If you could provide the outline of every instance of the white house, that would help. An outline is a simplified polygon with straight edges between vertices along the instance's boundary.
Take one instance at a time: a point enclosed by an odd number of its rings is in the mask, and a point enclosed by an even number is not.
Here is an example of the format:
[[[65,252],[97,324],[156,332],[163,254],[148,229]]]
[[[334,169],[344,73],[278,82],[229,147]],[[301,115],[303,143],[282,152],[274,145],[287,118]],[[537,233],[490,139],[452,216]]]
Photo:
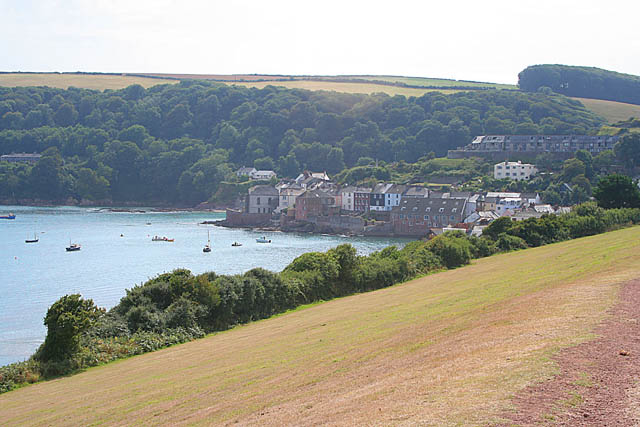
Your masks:
[[[539,171],[537,169],[534,165],[528,163],[524,164],[520,161],[516,162],[509,162],[505,161],[494,165],[494,179],[503,179],[505,178],[513,180],[528,180]]]
[[[518,197],[519,198],[514,198],[508,197],[510,198],[504,198],[500,199],[496,204],[496,211],[500,216],[504,215],[508,211],[512,212],[517,209],[520,209],[523,205],[523,199]]]
[[[341,209],[348,211],[355,211],[355,197],[354,192],[355,194],[356,187],[352,186],[347,186],[349,187],[344,187],[341,191]]]
[[[244,167],[243,165],[243,167],[239,169],[236,173],[237,177],[246,176],[252,177],[250,176],[257,171],[255,168],[251,167]]]
[[[384,210],[387,211],[391,211],[394,206],[399,206],[402,198],[403,193],[407,190],[407,186],[403,185],[396,185],[394,184],[385,191],[385,195]]]
[[[256,180],[269,180],[274,177],[276,177],[276,173],[274,171],[270,170],[254,170],[250,175],[251,179]]]

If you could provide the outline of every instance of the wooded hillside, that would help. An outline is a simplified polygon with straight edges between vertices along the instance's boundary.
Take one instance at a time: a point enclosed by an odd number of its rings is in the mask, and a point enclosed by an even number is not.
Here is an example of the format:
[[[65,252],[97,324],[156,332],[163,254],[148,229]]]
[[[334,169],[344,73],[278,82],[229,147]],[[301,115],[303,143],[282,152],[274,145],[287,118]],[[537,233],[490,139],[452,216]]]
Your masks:
[[[372,160],[413,162],[430,152],[443,156],[448,149],[467,144],[474,135],[497,133],[545,134],[586,133],[594,131],[603,120],[587,110],[578,102],[562,96],[499,90],[457,93],[449,95],[433,92],[418,97],[348,94],[267,87],[263,89],[247,88],[191,80],[172,85],[159,85],[146,89],[137,84],[121,90],[98,91],[72,88],[66,90],[44,87],[0,88],[0,153],[35,152],[46,154],[36,166],[7,164],[0,165],[0,198],[20,197],[53,200],[75,198],[191,204],[207,200],[215,193],[220,182],[233,177],[233,169],[243,165],[275,170],[279,176],[296,176],[302,169],[323,170],[333,173]]]
[[[520,88],[526,91],[536,91],[542,87],[549,87],[555,92],[569,96],[608,100],[634,104],[640,104],[640,76],[624,74],[592,67],[582,67],[562,65],[535,65],[528,67],[518,75]]]

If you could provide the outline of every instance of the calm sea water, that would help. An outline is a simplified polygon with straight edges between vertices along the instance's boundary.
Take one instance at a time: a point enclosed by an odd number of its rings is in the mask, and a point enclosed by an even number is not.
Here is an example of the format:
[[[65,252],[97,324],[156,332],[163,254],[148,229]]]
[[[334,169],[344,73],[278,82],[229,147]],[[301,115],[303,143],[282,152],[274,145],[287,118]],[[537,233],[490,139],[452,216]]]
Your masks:
[[[359,254],[367,254],[393,244],[403,245],[407,240],[384,238],[350,238],[346,237],[249,231],[198,224],[204,220],[224,219],[224,214],[201,212],[168,212],[122,213],[88,208],[66,207],[53,208],[0,206],[0,216],[13,211],[18,217],[14,220],[0,220],[0,366],[28,358],[43,341],[46,334],[43,319],[49,306],[64,294],[78,293],[93,300],[99,307],[112,308],[125,294],[125,290],[143,282],[158,274],[185,267],[195,273],[210,271],[225,274],[241,273],[255,267],[261,267],[274,271],[280,271],[297,256],[307,251],[323,251],[347,242],[357,248]],[[66,252],[65,248],[71,241],[81,244],[82,248],[79,252]],[[202,249],[207,241],[207,229],[210,233],[213,250],[203,254]],[[151,242],[153,235],[175,238],[174,242]],[[272,240],[272,244],[258,244],[255,239],[263,235]],[[27,245],[24,240],[33,238],[35,232],[41,241]],[[230,247],[234,240],[242,243],[243,247]]]

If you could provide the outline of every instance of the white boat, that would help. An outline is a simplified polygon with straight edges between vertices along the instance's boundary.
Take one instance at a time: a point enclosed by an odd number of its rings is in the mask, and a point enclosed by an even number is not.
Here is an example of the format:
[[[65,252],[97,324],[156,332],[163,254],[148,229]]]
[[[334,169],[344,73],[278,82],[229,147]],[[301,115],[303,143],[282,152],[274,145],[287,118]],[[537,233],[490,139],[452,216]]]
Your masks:
[[[267,239],[266,236],[262,236],[262,237],[256,239],[256,242],[259,243],[270,243],[272,242],[271,239]]]
[[[211,247],[209,231],[208,229],[208,242],[203,249],[203,253],[204,252],[206,253],[211,252]]]

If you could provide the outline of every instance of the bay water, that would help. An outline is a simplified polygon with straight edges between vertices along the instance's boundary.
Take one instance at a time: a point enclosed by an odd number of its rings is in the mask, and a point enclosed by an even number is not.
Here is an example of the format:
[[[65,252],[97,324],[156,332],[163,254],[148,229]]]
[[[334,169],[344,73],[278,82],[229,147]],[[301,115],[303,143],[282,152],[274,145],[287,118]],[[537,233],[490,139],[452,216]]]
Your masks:
[[[108,309],[116,305],[126,290],[159,274],[179,268],[189,269],[195,274],[211,271],[221,274],[241,273],[255,267],[262,267],[272,271],[280,271],[296,257],[308,251],[324,251],[343,243],[351,243],[361,256],[391,245],[403,246],[407,239],[350,237],[272,232],[225,228],[200,223],[224,218],[224,213],[200,212],[159,212],[143,209],[121,213],[106,209],[71,207],[34,207],[0,206],[0,217],[11,212],[17,216],[14,220],[0,219],[0,366],[27,359],[43,341],[47,331],[42,321],[49,306],[63,295],[77,293]],[[202,249],[207,242],[207,230],[210,234],[212,251],[204,254]],[[65,252],[70,243],[80,243],[81,251]],[[170,238],[174,242],[152,241],[155,235]],[[273,242],[268,244],[257,243],[255,239],[264,236]],[[33,239],[34,235],[40,240],[36,243],[25,243],[25,239]],[[241,247],[231,247],[232,242],[242,243]]]

